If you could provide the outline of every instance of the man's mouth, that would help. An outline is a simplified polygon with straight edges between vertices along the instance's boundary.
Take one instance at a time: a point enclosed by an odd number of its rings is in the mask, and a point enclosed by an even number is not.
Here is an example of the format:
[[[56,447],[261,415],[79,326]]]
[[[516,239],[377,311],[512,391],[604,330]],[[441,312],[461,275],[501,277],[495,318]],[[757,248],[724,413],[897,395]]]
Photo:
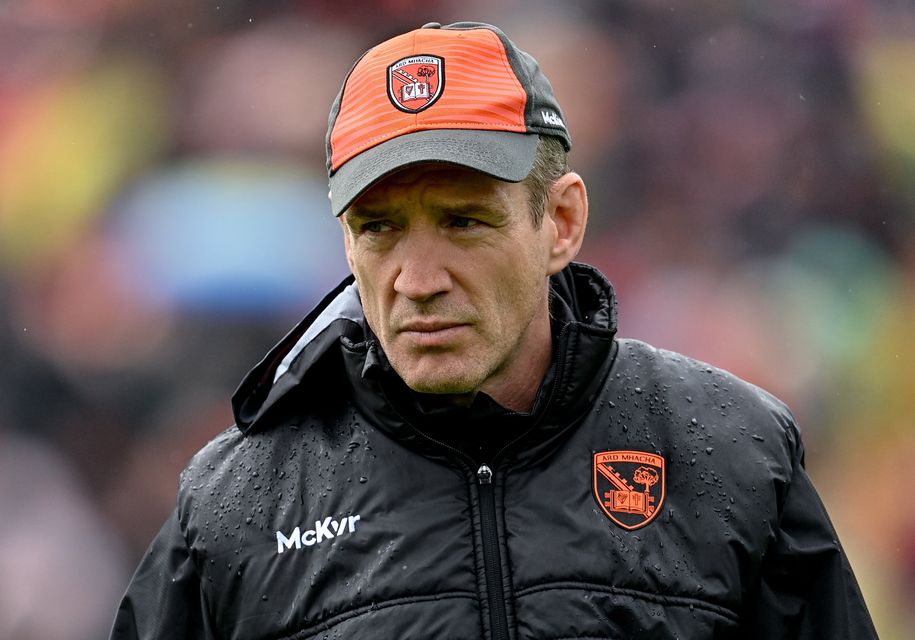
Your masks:
[[[443,346],[457,339],[459,335],[469,327],[467,323],[433,320],[423,320],[405,323],[398,330],[399,334],[415,342],[420,346],[432,347]]]

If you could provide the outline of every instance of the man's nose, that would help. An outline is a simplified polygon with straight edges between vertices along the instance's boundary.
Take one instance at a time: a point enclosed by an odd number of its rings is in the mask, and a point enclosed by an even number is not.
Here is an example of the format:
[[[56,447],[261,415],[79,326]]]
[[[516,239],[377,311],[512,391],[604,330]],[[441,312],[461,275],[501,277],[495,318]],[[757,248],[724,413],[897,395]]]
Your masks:
[[[447,267],[449,252],[447,241],[439,237],[435,230],[411,230],[401,241],[398,247],[399,271],[394,283],[395,292],[417,302],[427,301],[437,295],[450,291],[452,287],[451,275]]]

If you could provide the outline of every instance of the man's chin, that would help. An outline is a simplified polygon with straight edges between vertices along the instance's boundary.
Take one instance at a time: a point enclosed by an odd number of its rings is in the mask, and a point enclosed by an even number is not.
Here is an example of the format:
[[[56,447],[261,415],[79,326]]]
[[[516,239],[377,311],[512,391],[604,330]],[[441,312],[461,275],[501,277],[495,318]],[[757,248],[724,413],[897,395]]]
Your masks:
[[[394,368],[410,389],[418,393],[427,394],[454,396],[473,396],[479,388],[481,383],[476,376],[456,373],[449,375],[443,371],[443,367],[426,367],[413,370],[404,370],[393,363]]]
[[[448,380],[431,380],[427,378],[421,377],[417,379],[411,378],[404,378],[404,381],[410,389],[418,393],[433,395],[452,396],[471,396],[475,394],[478,388],[476,385],[467,383],[462,381]]]

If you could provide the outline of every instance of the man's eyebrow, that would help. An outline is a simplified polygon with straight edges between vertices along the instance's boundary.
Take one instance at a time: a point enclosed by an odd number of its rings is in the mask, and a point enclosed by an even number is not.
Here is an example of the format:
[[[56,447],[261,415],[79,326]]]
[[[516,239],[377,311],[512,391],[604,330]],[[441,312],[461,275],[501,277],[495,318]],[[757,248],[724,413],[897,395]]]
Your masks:
[[[391,211],[384,209],[374,209],[356,205],[353,205],[345,212],[348,218],[356,218],[362,220],[375,220],[385,218],[391,216]]]
[[[433,207],[433,211],[438,215],[454,217],[468,217],[475,218],[484,217],[488,219],[504,219],[508,213],[496,203],[493,203],[485,200],[476,200],[472,201],[453,203],[443,203]]]
[[[475,214],[488,213],[493,212],[490,207],[483,203],[473,202],[475,203],[455,204],[444,204],[433,209],[438,213],[457,217],[470,216]]]
[[[468,202],[466,203],[446,203],[431,205],[430,210],[436,214],[457,217],[466,217],[475,215],[499,213],[498,211],[484,202]],[[370,206],[361,206],[353,204],[346,213],[351,219],[368,220],[376,220],[390,217],[398,212],[383,208],[374,208]]]

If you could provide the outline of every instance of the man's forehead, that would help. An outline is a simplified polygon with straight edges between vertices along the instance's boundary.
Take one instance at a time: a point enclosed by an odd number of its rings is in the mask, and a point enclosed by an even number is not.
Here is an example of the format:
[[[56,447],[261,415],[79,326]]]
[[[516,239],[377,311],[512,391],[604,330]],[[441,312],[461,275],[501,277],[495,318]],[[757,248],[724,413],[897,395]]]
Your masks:
[[[396,185],[417,183],[466,181],[471,182],[485,182],[497,180],[482,172],[453,164],[438,162],[426,162],[415,164],[395,171],[378,181],[370,190],[377,186],[387,184],[396,184]]]
[[[441,163],[424,163],[402,169],[381,179],[360,196],[351,206],[350,211],[358,211],[361,215],[371,211],[377,205],[383,205],[393,201],[412,198],[424,198],[440,202],[442,206],[457,208],[483,204],[514,197],[517,189],[517,196],[524,197],[525,193],[518,183],[511,183],[496,179],[484,173],[463,167]]]

